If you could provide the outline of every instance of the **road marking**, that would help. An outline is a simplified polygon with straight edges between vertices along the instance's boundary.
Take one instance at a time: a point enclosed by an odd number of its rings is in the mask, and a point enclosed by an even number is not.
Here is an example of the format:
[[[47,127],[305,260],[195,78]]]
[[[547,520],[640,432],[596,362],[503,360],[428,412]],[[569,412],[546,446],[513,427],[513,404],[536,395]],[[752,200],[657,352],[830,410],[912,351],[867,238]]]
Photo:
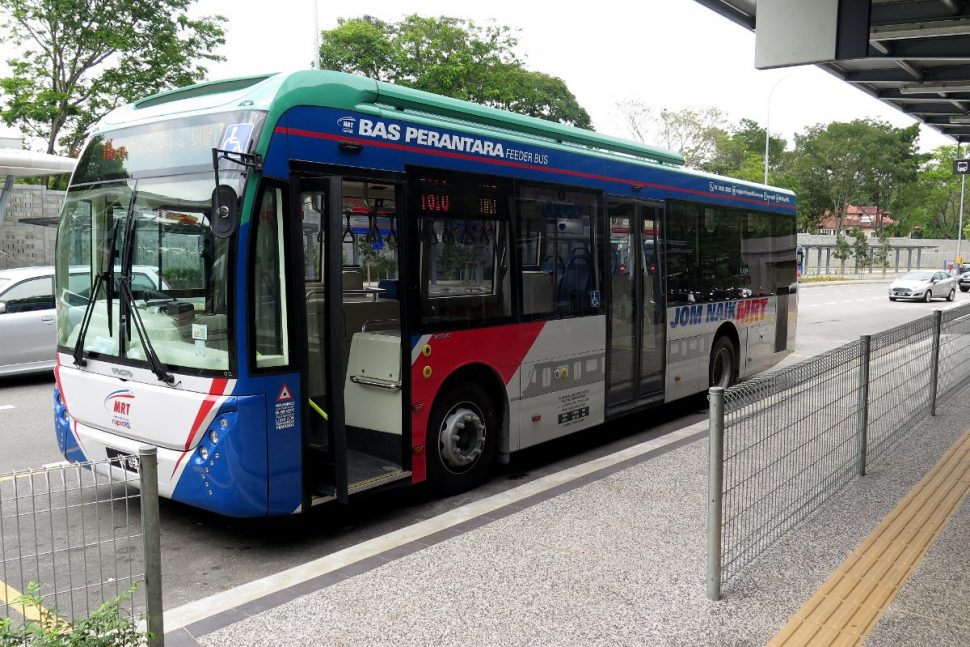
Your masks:
[[[940,460],[909,492],[789,621],[769,643],[769,647],[792,647],[818,644],[859,645],[868,636],[970,489],[970,429],[944,455]]]
[[[44,627],[54,627],[67,624],[64,620],[60,618],[54,613],[41,606],[37,606],[17,604],[14,601],[23,594],[0,580],[0,602],[21,615],[27,620],[41,623]]]
[[[15,407],[15,405],[0,405],[0,410],[14,409]]]

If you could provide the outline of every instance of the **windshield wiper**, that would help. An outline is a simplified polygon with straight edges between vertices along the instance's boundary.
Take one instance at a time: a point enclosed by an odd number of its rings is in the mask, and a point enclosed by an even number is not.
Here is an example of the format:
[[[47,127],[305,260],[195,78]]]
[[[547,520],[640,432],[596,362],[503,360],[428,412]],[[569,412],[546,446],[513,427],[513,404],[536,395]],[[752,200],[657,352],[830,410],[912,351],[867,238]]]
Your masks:
[[[75,366],[86,366],[86,361],[84,357],[84,343],[86,335],[101,286],[106,285],[108,328],[109,336],[113,336],[112,325],[112,306],[113,296],[115,247],[118,233],[118,221],[114,220],[112,227],[106,252],[107,256],[107,269],[102,267],[97,274],[91,288],[89,300],[82,317],[77,341],[74,348],[73,357]],[[104,253],[101,259],[104,260]]]
[[[122,298],[122,305],[121,314],[122,318],[120,335],[130,341],[131,337],[131,322],[134,321],[136,331],[147,359],[153,372],[160,381],[170,384],[174,383],[174,376],[165,370],[150,341],[143,322],[136,306],[134,297],[131,289],[132,277],[132,256],[137,229],[134,224],[134,218],[130,209],[126,226],[126,234],[122,251],[121,274],[119,281],[119,292]]]

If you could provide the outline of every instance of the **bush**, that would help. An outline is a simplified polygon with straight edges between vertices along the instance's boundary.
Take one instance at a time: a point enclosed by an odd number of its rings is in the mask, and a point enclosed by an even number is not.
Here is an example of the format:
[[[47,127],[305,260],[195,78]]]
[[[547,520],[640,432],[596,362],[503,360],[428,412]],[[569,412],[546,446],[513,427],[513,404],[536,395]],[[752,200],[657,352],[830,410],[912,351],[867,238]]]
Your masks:
[[[22,626],[15,626],[10,618],[0,618],[0,647],[134,647],[145,644],[150,636],[147,632],[139,632],[133,620],[127,616],[120,606],[123,601],[130,599],[136,587],[132,586],[128,591],[105,602],[86,618],[70,621],[58,618],[55,611],[42,608],[43,600],[39,593],[39,585],[30,582],[26,593],[13,600],[10,606],[36,610],[39,619],[25,621]]]

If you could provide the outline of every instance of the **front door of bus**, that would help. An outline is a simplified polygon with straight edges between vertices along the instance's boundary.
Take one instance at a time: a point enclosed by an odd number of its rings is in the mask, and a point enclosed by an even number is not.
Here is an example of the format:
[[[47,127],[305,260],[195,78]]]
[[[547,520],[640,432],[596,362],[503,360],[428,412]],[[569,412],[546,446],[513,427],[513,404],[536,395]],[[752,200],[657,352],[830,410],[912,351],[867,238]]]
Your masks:
[[[301,293],[305,301],[306,344],[303,394],[307,394],[304,436],[306,445],[304,468],[308,490],[326,496],[331,488],[338,499],[345,500],[349,494],[409,476],[406,463],[401,366],[402,351],[401,312],[397,286],[398,269],[397,220],[400,189],[392,183],[338,178],[297,178],[294,194],[301,227],[295,228],[293,246],[301,252],[303,273]]]
[[[620,410],[631,407],[663,391],[664,332],[664,308],[658,248],[658,230],[661,213],[660,205],[637,201],[610,198],[607,203],[610,232],[610,299],[608,311],[609,379],[607,394],[607,409]]]

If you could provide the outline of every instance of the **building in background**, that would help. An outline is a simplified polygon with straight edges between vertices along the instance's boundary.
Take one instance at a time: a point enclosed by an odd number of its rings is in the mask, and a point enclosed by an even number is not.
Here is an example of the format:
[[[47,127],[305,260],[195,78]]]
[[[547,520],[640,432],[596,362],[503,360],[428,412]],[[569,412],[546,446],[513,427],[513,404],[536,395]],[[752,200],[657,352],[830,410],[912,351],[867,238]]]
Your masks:
[[[868,238],[878,235],[879,230],[883,227],[892,225],[896,222],[889,217],[890,212],[882,210],[875,206],[861,206],[849,205],[842,225],[842,230],[846,231],[853,228],[858,228]],[[819,231],[819,235],[835,235],[838,227],[838,219],[832,212],[827,210]]]
[[[16,184],[15,179],[33,177],[39,178],[72,173],[75,163],[74,159],[23,150],[20,138],[0,138],[0,177],[3,183],[0,193],[0,269],[52,264],[56,237],[56,227],[64,197],[64,191],[48,190],[45,183],[33,184]]]

